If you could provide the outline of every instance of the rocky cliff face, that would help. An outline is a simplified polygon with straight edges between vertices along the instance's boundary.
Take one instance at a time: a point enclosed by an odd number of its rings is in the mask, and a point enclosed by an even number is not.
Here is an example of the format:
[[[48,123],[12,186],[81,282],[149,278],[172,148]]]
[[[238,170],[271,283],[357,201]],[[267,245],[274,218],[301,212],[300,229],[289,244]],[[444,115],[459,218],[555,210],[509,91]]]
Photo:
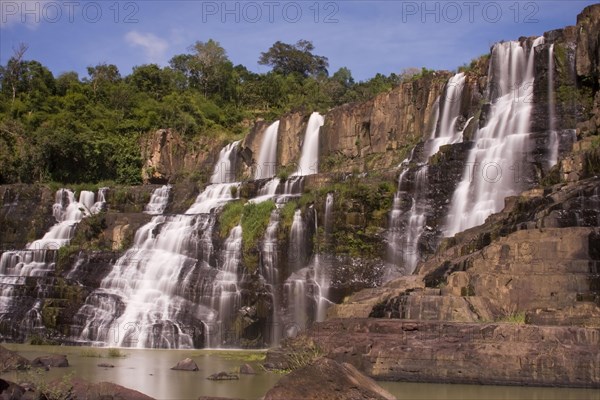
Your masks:
[[[331,358],[337,361],[350,363],[372,378],[379,380],[507,385],[561,386],[589,388],[600,388],[600,362],[597,351],[599,328],[535,326],[496,323],[476,324],[429,321],[407,321],[372,319],[334,319],[316,325],[310,332],[311,339]],[[267,362],[285,367],[285,356],[280,352],[271,352],[267,358]]]
[[[176,131],[169,129],[162,129],[149,133],[141,139],[141,153],[144,164],[142,170],[143,183],[160,184],[179,181],[191,175],[197,179],[210,177],[211,170],[222,144],[219,138],[201,137],[191,140],[183,138]]]
[[[0,189],[0,199],[1,203],[0,216],[0,244],[2,249],[17,249],[24,248],[26,244],[42,236],[47,229],[55,223],[52,214],[52,205],[54,201],[54,193],[46,187],[35,185],[2,185]]]
[[[416,143],[427,138],[433,128],[434,107],[450,74],[443,72],[435,72],[420,79],[404,83],[390,92],[379,95],[369,102],[357,104],[350,104],[335,108],[325,115],[325,124],[321,132],[320,158],[323,172],[361,172],[388,169],[399,164],[405,158]]]

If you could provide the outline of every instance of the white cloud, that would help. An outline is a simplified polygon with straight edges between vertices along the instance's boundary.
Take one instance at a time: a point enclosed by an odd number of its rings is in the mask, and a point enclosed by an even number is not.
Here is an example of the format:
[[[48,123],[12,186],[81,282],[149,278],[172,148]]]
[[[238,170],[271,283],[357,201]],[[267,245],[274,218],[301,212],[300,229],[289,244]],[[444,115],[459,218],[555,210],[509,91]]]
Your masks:
[[[164,63],[167,49],[168,49],[168,44],[166,40],[162,39],[151,33],[142,33],[135,31],[130,31],[125,36],[125,40],[130,46],[142,48],[146,56],[148,62],[155,63]]]

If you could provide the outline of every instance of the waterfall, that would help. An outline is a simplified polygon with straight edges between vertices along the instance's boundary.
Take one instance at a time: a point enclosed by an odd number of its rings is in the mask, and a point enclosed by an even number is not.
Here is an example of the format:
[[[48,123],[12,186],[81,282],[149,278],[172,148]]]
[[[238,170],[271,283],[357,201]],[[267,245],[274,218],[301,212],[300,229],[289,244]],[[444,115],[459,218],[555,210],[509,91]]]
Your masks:
[[[461,101],[466,78],[464,73],[458,73],[451,77],[446,84],[442,94],[435,104],[439,105],[434,109],[432,130],[430,135],[423,145],[423,152],[420,156],[414,147],[409,157],[400,164],[402,171],[399,176],[397,192],[394,196],[393,205],[389,220],[387,259],[392,265],[401,267],[404,274],[411,274],[415,269],[420,259],[419,241],[425,229],[428,209],[428,162],[430,157],[438,152],[443,145],[462,142],[464,129],[472,119],[468,120],[460,127],[461,115]]]
[[[7,251],[0,256],[0,322],[14,326],[18,326],[19,333],[26,334],[43,327],[41,315],[42,299],[48,297],[47,286],[42,282],[37,282],[34,290],[36,298],[33,303],[23,299],[23,293],[27,288],[27,277],[43,277],[54,272],[56,259],[56,251],[61,247],[68,245],[73,236],[76,225],[84,218],[101,211],[105,206],[105,193],[108,188],[100,188],[96,197],[93,192],[82,191],[77,202],[74,192],[67,189],[59,189],[55,195],[55,202],[53,206],[53,215],[57,223],[50,228],[43,237],[28,244],[25,250]]]
[[[458,73],[449,79],[446,85],[443,96],[440,100],[438,121],[434,126],[432,136],[426,144],[425,149],[426,157],[428,158],[436,153],[441,146],[456,143],[462,140],[463,131],[457,126],[457,122],[460,116],[461,100],[466,78],[464,73]]]
[[[94,192],[84,191],[80,192],[79,201],[75,201],[75,193],[67,189],[59,189],[55,195],[55,202],[53,206],[53,215],[57,223],[46,232],[43,237],[28,244],[25,250],[4,252],[0,257],[0,276],[44,276],[53,271],[55,253],[47,250],[56,250],[69,244],[78,223],[84,218],[102,210],[104,206],[106,187],[98,190],[98,201],[94,202],[95,196]]]
[[[144,211],[146,214],[155,215],[162,214],[166,208],[168,204],[171,187],[170,185],[165,185],[161,187],[154,190],[151,196],[149,203],[144,207]]]
[[[224,147],[221,151],[210,180],[211,184],[203,192],[199,194],[194,203],[186,212],[186,214],[196,214],[209,213],[214,209],[229,201],[233,200],[237,194],[239,186],[239,182],[235,182],[236,174],[235,168],[238,142],[236,141]]]
[[[489,215],[502,209],[505,198],[518,193],[523,186],[523,180],[520,169],[520,164],[524,160],[529,147],[529,132],[532,94],[534,77],[534,48],[544,41],[542,37],[535,40],[529,49],[518,42],[505,42],[497,44],[493,47],[489,74],[490,82],[489,93],[491,104],[487,125],[477,131],[474,138],[475,144],[469,154],[462,180],[457,187],[453,195],[446,225],[445,236],[452,236],[458,232],[483,223]]]
[[[102,281],[99,288],[86,298],[86,303],[79,311],[75,319],[80,322],[80,327],[74,327],[75,334],[80,340],[98,342],[115,346],[165,348],[192,348],[208,343],[207,321],[212,324],[217,318],[216,313],[223,309],[215,309],[215,290],[220,288],[222,293],[230,289],[227,271],[216,278],[210,264],[212,253],[212,233],[215,221],[214,209],[233,199],[239,183],[235,183],[235,165],[238,141],[223,148],[215,165],[210,184],[196,199],[194,204],[183,215],[167,216],[156,216],[136,232],[134,246],[118,259],[112,270]],[[202,327],[205,332],[195,332],[196,327]],[[215,280],[221,279],[222,285],[215,285]]]
[[[294,214],[290,231],[290,246],[289,257],[290,265],[294,266],[294,269],[298,269],[305,265],[306,253],[306,228],[302,217],[302,213],[300,209],[297,209]]]
[[[415,269],[420,258],[418,247],[418,242],[425,228],[427,205],[426,199],[427,193],[427,174],[428,168],[427,164],[420,164],[413,175],[408,168],[404,168],[398,179],[398,190],[394,196],[393,207],[390,216],[390,226],[388,230],[388,259],[393,265],[402,266],[404,274],[411,274]],[[407,211],[403,211],[403,206],[408,198],[411,205]],[[414,175],[414,188],[410,184],[407,178]],[[407,165],[409,161],[405,161]]]
[[[287,314],[283,317],[287,320],[286,327],[286,334],[293,337],[299,332],[306,329],[312,322],[325,320],[327,309],[332,302],[327,299],[330,283],[330,278],[327,272],[327,265],[321,261],[318,250],[309,265],[303,268],[298,269],[290,275],[284,284],[284,301]],[[297,247],[301,246],[303,242],[306,228],[302,219],[302,215],[298,209],[294,216],[294,220],[291,230],[290,242],[296,242]],[[318,232],[318,220],[315,209],[314,212],[315,232]],[[292,258],[297,258],[292,254]]]
[[[324,223],[325,234],[327,235],[331,234],[333,226],[332,214],[333,210],[334,197],[334,193],[330,192],[326,196],[325,208]]]
[[[320,129],[324,124],[324,118],[318,112],[313,112],[310,117],[307,126],[298,167],[297,171],[291,176],[304,176],[318,173],[319,149],[319,133]]]
[[[78,202],[76,201],[74,192],[67,189],[59,189],[55,196],[55,203],[53,206],[53,215],[57,222],[43,237],[27,245],[27,249],[34,250],[53,249],[57,249],[68,244],[72,238],[77,225],[83,218],[99,212],[103,209],[105,200],[105,192],[108,188],[103,188],[98,190],[98,202],[93,201],[96,196],[93,192],[87,191],[81,191]]]
[[[221,150],[213,171],[210,181],[213,184],[218,184],[235,182],[236,172],[237,149],[240,141],[236,141],[229,144]]]
[[[222,254],[222,265],[214,283],[215,290],[212,297],[212,308],[218,311],[218,324],[220,333],[231,331],[231,326],[241,305],[241,293],[238,287],[238,274],[240,267],[242,247],[242,227],[238,225],[232,229],[224,244]],[[215,344],[218,346],[229,338],[221,336]],[[213,339],[213,342],[217,341]]]
[[[281,326],[279,305],[277,289],[279,282],[279,273],[278,268],[279,264],[278,255],[278,233],[280,218],[279,209],[274,209],[271,214],[261,247],[262,255],[260,266],[260,272],[265,280],[267,289],[271,297],[272,309],[269,330],[269,342],[273,345],[279,344],[281,337]]]
[[[276,174],[277,148],[279,121],[274,121],[266,130],[263,136],[256,168],[254,176],[254,179],[265,179],[274,177]]]
[[[554,76],[554,44],[550,44],[548,51],[548,107],[549,129],[549,152],[550,154],[548,162],[550,167],[554,166],[558,160],[558,148],[559,144],[558,135],[556,130],[555,105]]]
[[[302,193],[303,181],[304,176],[318,173],[319,139],[319,132],[324,123],[324,119],[318,112],[313,112],[309,119],[305,133],[298,169],[283,182],[282,194],[278,197],[277,201],[284,201],[291,196],[297,196]],[[259,160],[257,169],[255,175],[255,179],[272,178],[260,188],[256,198],[251,200],[256,203],[274,198],[282,181],[275,176],[275,170],[270,171],[263,166],[276,165],[277,137],[279,122],[278,120],[267,128],[264,135],[259,154]],[[272,171],[272,175],[267,173]]]

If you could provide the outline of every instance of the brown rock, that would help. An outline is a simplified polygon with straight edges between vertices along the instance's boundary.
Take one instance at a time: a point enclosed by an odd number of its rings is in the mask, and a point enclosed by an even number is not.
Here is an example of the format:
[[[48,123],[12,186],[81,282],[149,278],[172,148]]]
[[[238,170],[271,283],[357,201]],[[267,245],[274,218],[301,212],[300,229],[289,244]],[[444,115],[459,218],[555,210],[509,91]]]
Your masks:
[[[252,375],[256,373],[253,367],[250,365],[246,363],[246,364],[241,365],[239,369],[239,373],[242,374]]]
[[[572,387],[600,388],[600,360],[598,356],[600,328],[538,326],[510,323],[459,323],[453,322],[377,319],[337,319],[316,324],[310,331],[310,336],[329,357],[339,362],[350,362],[371,378],[383,380],[425,382],[513,385],[563,386]]]
[[[0,347],[0,372],[25,369],[31,364],[30,361],[13,351],[7,349],[1,346]]]
[[[123,386],[108,382],[92,383],[75,377],[72,381],[72,399],[77,400],[153,400],[153,398],[138,391],[124,387]]]
[[[21,399],[25,392],[24,388],[12,382],[4,380],[5,379],[0,379],[0,400],[17,400]]]
[[[61,355],[53,354],[55,355],[42,356],[35,359],[30,363],[34,367],[56,367],[60,368],[69,367],[69,364],[66,355]]]
[[[220,381],[221,380],[238,380],[239,376],[235,374],[228,373],[228,372],[223,371],[221,372],[210,375],[207,379],[212,380]]]
[[[175,366],[170,369],[174,370],[193,371],[198,371],[199,369],[196,363],[190,358],[185,358],[177,363]]]
[[[327,358],[320,358],[310,365],[294,371],[280,380],[265,396],[265,400],[315,399],[326,400],[360,400],[364,399],[391,400],[396,398],[381,387],[374,381],[363,374],[350,364],[337,362]]]
[[[577,73],[580,76],[589,76],[594,75],[598,78],[600,71],[600,62],[598,50],[600,45],[597,33],[600,29],[600,5],[597,4],[586,7],[577,17],[578,36],[577,41],[576,63]]]

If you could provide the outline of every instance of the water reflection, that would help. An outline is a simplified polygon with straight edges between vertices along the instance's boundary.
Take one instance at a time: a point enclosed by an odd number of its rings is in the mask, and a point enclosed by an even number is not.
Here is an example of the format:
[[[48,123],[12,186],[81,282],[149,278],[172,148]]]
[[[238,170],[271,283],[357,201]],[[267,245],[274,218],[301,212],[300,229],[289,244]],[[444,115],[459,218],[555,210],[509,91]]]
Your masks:
[[[50,381],[68,374],[94,382],[110,381],[141,392],[159,399],[196,399],[200,396],[209,396],[245,399],[260,399],[283,375],[262,370],[259,359],[261,352],[233,351],[132,349],[121,349],[127,356],[123,358],[103,358],[82,356],[82,354],[100,353],[107,354],[106,349],[94,349],[78,347],[50,346],[35,346],[15,344],[2,344],[7,348],[14,350],[29,359],[50,353],[67,354],[71,368],[54,368],[43,375]],[[382,386],[393,394],[400,400],[512,400],[517,399],[562,400],[600,400],[600,390],[584,389],[462,385],[418,383],[380,382]],[[257,375],[240,375],[240,380],[216,382],[205,379],[210,375],[222,371],[235,372],[242,363],[249,363],[256,371]],[[192,358],[201,370],[197,372],[175,371],[170,369],[179,361],[187,357]],[[14,381],[24,380],[27,374],[23,372],[0,373],[0,377]],[[114,368],[97,367],[100,362],[114,364]]]

